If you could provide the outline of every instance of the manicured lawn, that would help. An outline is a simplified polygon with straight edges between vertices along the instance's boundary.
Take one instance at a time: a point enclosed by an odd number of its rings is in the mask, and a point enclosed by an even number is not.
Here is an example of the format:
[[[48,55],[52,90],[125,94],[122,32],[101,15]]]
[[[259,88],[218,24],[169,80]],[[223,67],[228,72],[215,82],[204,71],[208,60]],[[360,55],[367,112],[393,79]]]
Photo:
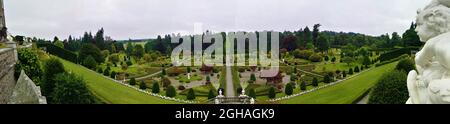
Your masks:
[[[239,88],[242,88],[239,75],[239,72],[238,72],[236,67],[235,67],[231,69],[232,73],[233,87],[235,92],[237,92],[238,87]],[[236,93],[239,94],[241,93]]]
[[[196,99],[194,100],[200,101],[204,101],[208,100],[209,91],[213,89],[215,94],[217,92],[215,88],[211,85],[202,85],[204,86],[200,86],[192,88],[194,90],[196,97]],[[179,99],[186,99],[186,95],[188,94],[189,89],[187,89],[183,91],[177,96],[183,96]]]
[[[260,100],[269,100],[270,98],[268,97],[268,93],[270,89],[269,88],[271,87],[267,86],[260,86],[255,89],[255,90],[257,94],[257,99]],[[284,92],[285,89],[280,89],[275,92],[277,92],[276,94],[276,98],[279,98],[287,96]],[[296,84],[293,94],[297,94],[303,92],[304,92],[304,91],[300,89],[298,84]],[[305,91],[310,90],[316,87],[310,85],[308,86],[307,86]],[[317,86],[321,86],[326,85],[326,84],[322,82]]]
[[[177,80],[178,80],[183,83],[189,83],[193,81],[199,81],[203,80],[203,77],[202,76],[197,74],[192,74],[191,72],[191,76],[189,80],[187,76],[188,75],[180,75],[175,78]]]
[[[60,59],[67,71],[71,72],[83,77],[86,81],[88,87],[93,94],[104,102],[111,104],[177,104],[177,102],[162,99],[145,94],[119,84],[101,76],[101,75],[88,70],[82,66]]]
[[[349,65],[345,63],[339,63],[337,62],[334,64],[330,62],[326,64],[325,63],[321,64],[317,64],[315,70],[314,68],[314,72],[326,72],[333,71],[333,72],[339,69],[339,70],[344,71],[344,70],[347,71],[350,69],[348,68],[353,68],[357,66],[362,66],[358,64],[351,64]],[[326,70],[323,70],[324,69]]]
[[[110,66],[110,72],[115,71],[116,73],[119,72],[125,72],[131,76],[127,77],[128,79],[131,78],[135,78],[144,76],[148,75],[161,71],[161,67],[160,66],[156,67],[157,66],[152,66],[149,64],[139,64],[135,62],[134,57],[133,56],[131,60],[133,64],[134,65],[128,66],[129,67],[125,70],[122,70],[122,65],[119,63],[127,63],[122,59],[127,55],[124,53],[118,53],[119,58],[120,62],[117,63],[117,67],[116,67],[113,65]],[[106,63],[102,63],[101,66],[102,70],[106,69],[107,65]],[[106,62],[109,62],[108,57],[106,58]]]
[[[374,86],[378,79],[385,73],[393,70],[398,62],[394,62],[386,65],[375,68],[367,72],[365,72],[358,76],[333,86],[329,87],[307,94],[286,100],[280,101],[280,103],[289,104],[350,104],[356,99],[369,89]]]

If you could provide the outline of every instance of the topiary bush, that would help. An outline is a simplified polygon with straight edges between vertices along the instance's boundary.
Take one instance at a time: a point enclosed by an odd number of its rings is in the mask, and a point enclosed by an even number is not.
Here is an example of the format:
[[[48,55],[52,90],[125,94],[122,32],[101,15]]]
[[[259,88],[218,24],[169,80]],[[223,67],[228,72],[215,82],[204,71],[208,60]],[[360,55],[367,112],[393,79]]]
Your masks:
[[[152,92],[153,93],[155,93],[156,94],[160,92],[160,88],[159,83],[155,81],[154,83],[153,81]]]
[[[168,86],[166,90],[166,96],[171,97],[175,97],[176,95],[176,89],[172,86]]]
[[[136,81],[135,78],[131,78],[129,82],[130,85],[136,85]]]
[[[241,94],[243,89],[241,88],[243,87],[238,87],[236,90],[237,95],[238,94]]]
[[[212,99],[216,97],[215,91],[212,89],[211,89],[208,94],[208,99]]]
[[[178,90],[185,90],[187,88],[185,86],[181,85],[179,85],[178,88]]]
[[[321,62],[323,57],[319,54],[314,54],[310,56],[309,59],[310,60],[313,62]]]
[[[103,71],[103,75],[106,76],[110,76],[110,67],[108,67]]]
[[[401,62],[400,60],[395,69],[397,70],[404,71],[406,74],[413,70],[416,70],[415,63],[412,59],[408,58],[404,58],[406,59],[402,59]]]
[[[289,84],[286,84],[285,90],[285,94],[288,95],[292,95],[293,93],[293,87],[291,83],[287,83]]]
[[[41,90],[44,95],[48,97],[50,102],[51,98],[50,98],[53,91],[55,87],[55,77],[57,74],[64,73],[65,71],[63,64],[56,58],[52,57],[44,62],[44,74],[43,79],[44,79],[41,83]]]
[[[127,61],[126,63],[129,67],[130,66],[133,64],[131,61]]]
[[[143,90],[147,89],[147,87],[144,81],[141,81],[140,85],[139,83],[139,88]]]
[[[63,73],[59,73],[61,74],[58,74],[54,77],[55,85],[54,91],[51,96],[51,103],[54,104],[90,104],[95,103],[95,98],[89,91],[85,83],[84,79],[73,74]]]
[[[406,83],[407,75],[402,71],[401,71],[396,70],[389,73],[384,74],[382,77],[374,87],[370,94],[369,100],[368,103],[371,104],[405,104],[405,103],[409,97],[408,91]]]
[[[194,90],[192,89],[193,88],[189,89],[187,96],[187,99],[190,100],[194,100],[196,98]]]
[[[256,81],[256,77],[254,73],[253,72],[250,76],[250,80],[254,82]]]
[[[256,93],[254,88],[250,88],[252,89],[249,89],[249,91],[247,95],[250,96],[248,97],[256,98]]]
[[[331,80],[330,74],[329,76],[328,74],[324,76],[324,83],[331,83],[332,82],[332,78]]]
[[[117,74],[115,71],[112,71],[110,76],[112,79],[116,79],[115,78]]]
[[[167,86],[171,85],[171,82],[169,78],[165,77],[162,78],[162,83],[164,88],[169,87]]]
[[[83,62],[83,66],[84,66],[92,70],[95,70],[97,67],[97,63],[95,59],[91,56],[90,55],[84,59]]]
[[[346,71],[343,71],[342,74],[343,78],[347,77],[347,75]]]
[[[307,84],[306,86],[307,83],[306,82],[302,82],[300,85],[300,89],[303,91],[307,89]]]
[[[103,74],[103,70],[100,66],[98,69],[97,67],[97,71],[99,74]]]
[[[268,97],[271,99],[275,98],[276,96],[275,88],[273,87],[272,86],[269,90]]]
[[[187,67],[186,71],[187,69],[187,73],[191,73],[192,70],[191,67]]]
[[[360,69],[357,65],[354,69],[354,72],[358,73],[359,71],[360,73]]]
[[[206,77],[206,82],[209,83],[211,82],[211,79],[209,75]]]
[[[312,81],[312,86],[317,87],[319,83],[318,79],[315,77],[314,77]]]

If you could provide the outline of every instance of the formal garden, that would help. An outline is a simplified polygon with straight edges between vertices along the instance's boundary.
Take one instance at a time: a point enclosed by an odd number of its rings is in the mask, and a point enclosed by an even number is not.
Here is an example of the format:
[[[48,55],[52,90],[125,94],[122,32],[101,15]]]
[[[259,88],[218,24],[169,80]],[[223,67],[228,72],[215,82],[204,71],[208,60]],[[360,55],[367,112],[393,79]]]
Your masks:
[[[357,54],[351,58],[345,56],[341,49],[333,49],[326,53],[317,53],[310,50],[296,50],[290,53],[289,52],[283,53],[280,69],[277,76],[269,78],[261,78],[260,73],[261,67],[235,67],[233,71],[235,79],[233,80],[236,82],[240,82],[240,85],[236,85],[236,92],[240,93],[242,89],[245,89],[248,94],[262,101],[279,98],[295,94],[298,94],[309,90],[329,84],[336,81],[342,80],[357,74],[373,67],[377,60],[376,60],[383,51],[368,51],[363,48],[354,53]],[[351,59],[345,61],[340,58]],[[305,59],[310,58],[312,59]]]
[[[217,66],[173,66],[170,56],[171,50],[179,44],[170,44],[171,35],[160,36],[156,39],[116,41],[104,36],[104,30],[100,29],[95,35],[86,32],[81,38],[74,38],[70,35],[68,39],[60,40],[56,36],[51,42],[43,39],[32,38],[33,45],[32,50],[22,54],[36,56],[39,67],[30,67],[31,63],[24,67],[27,74],[40,85],[44,86],[44,94],[50,97],[50,103],[59,103],[63,96],[53,96],[56,85],[47,82],[56,82],[47,78],[57,73],[48,71],[56,70],[60,73],[68,73],[61,76],[61,83],[71,78],[84,84],[79,86],[87,88],[83,92],[87,99],[83,103],[210,103],[218,94],[219,89],[226,91],[233,91],[236,97],[244,91],[249,96],[256,99],[256,103],[269,103],[273,104],[284,103],[290,104],[307,103],[355,103],[365,97],[370,96],[368,103],[392,103],[396,99],[404,99],[404,94],[392,98],[378,91],[383,90],[381,85],[390,78],[394,81],[403,81],[403,76],[388,77],[385,73],[401,70],[405,72],[409,69],[413,69],[414,62],[403,62],[412,57],[419,48],[416,41],[410,41],[411,29],[402,38],[396,33],[379,36],[370,36],[361,34],[325,31],[319,31],[320,25],[315,25],[312,32],[307,27],[298,31],[290,32],[282,32],[280,36],[280,62],[279,70],[274,77],[261,77],[261,70],[268,69],[260,66],[232,66],[227,74],[227,67]],[[404,90],[405,85],[391,85],[395,89]],[[43,68],[56,65],[62,67],[60,70]],[[46,65],[48,60],[52,64]],[[27,59],[22,62],[27,63]],[[30,70],[40,68],[40,70]],[[402,78],[397,80],[396,77]]]

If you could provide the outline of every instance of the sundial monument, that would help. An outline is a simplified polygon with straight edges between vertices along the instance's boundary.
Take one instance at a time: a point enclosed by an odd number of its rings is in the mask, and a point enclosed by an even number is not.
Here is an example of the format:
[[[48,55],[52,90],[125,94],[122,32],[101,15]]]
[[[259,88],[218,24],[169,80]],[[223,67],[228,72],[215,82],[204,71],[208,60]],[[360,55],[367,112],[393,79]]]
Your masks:
[[[407,81],[407,85],[410,97],[406,103],[409,104],[450,104],[450,0],[434,0],[422,10],[419,10],[416,21],[417,25],[416,29],[421,41],[425,43],[424,47],[416,55],[415,59],[417,71],[415,70],[409,72]]]

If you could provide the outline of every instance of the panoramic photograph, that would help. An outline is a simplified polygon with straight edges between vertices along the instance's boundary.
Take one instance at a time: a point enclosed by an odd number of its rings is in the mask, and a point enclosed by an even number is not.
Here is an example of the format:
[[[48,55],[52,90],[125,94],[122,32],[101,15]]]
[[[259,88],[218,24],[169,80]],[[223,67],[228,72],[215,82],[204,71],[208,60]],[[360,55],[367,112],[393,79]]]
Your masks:
[[[0,104],[178,104],[190,105],[207,104],[252,104],[256,105],[291,104],[450,104],[450,0],[342,0],[338,1],[320,0],[145,0],[130,1],[123,0],[0,0]],[[184,107],[181,114],[176,111],[171,112],[175,118],[187,118]],[[275,113],[270,109],[268,118]]]

